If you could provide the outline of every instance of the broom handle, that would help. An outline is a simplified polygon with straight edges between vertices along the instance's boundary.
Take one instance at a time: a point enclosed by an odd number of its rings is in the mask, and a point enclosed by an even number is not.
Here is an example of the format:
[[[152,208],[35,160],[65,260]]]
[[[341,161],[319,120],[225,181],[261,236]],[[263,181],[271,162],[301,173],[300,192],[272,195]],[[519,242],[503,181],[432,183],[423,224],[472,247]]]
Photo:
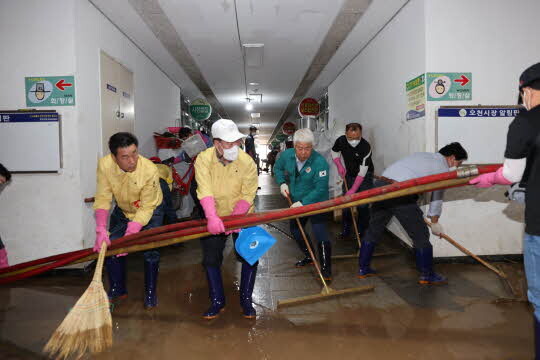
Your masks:
[[[507,275],[503,272],[473,253],[461,245],[449,236],[441,232],[440,237],[444,239],[464,253],[472,257],[486,267],[494,272],[501,277],[505,279],[507,279]],[[427,220],[424,221],[428,224],[427,225],[431,227],[432,224]]]
[[[94,275],[92,281],[97,281],[101,282],[102,280],[102,272],[105,255],[107,251],[107,246],[106,242],[103,242],[101,246],[101,247],[98,258]]]
[[[321,280],[326,291],[327,292],[329,292],[329,289],[320,269],[319,265],[315,257],[312,249],[305,233],[302,225],[299,219],[300,218],[296,218],[297,225],[299,228],[310,255],[313,261],[313,263]],[[288,193],[287,195],[287,199],[290,207],[292,205],[292,201]]]
[[[361,247],[361,240],[356,220],[355,214],[353,210],[356,207],[351,207],[350,209],[351,213],[351,217],[352,219],[353,225],[357,239],[359,250]],[[346,177],[343,178],[346,191],[349,191],[348,185]]]

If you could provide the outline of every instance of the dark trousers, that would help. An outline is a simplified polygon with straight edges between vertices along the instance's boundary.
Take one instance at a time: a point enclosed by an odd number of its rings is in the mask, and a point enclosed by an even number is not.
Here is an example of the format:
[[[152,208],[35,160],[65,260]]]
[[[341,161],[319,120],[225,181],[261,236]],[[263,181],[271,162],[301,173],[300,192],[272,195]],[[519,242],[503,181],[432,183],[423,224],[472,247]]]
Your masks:
[[[201,238],[201,244],[203,252],[203,261],[202,263],[204,267],[221,267],[223,260],[223,251],[225,247],[228,235],[222,234],[212,235],[207,237]],[[236,257],[239,262],[243,263],[250,265],[235,251]],[[238,233],[232,233],[233,243],[235,243],[238,237]],[[259,262],[257,262],[252,266],[257,266]]]
[[[370,220],[370,215],[369,204],[359,205],[361,206],[356,207],[357,211],[357,221],[358,229],[360,237],[364,236],[369,226]],[[373,188],[373,173],[368,172],[364,178],[362,183],[356,193],[367,190]],[[343,210],[343,220],[344,228],[348,227],[350,230],[352,221],[351,210],[348,208]],[[347,175],[346,178],[348,188],[351,188],[357,176],[351,176]],[[343,183],[343,195],[346,191],[345,186]]]
[[[328,234],[326,223],[327,221],[327,214],[318,214],[316,215],[299,218],[302,227],[305,232],[306,225],[308,221],[311,223],[311,228],[314,235],[318,243],[329,243],[330,241]],[[304,244],[304,241],[297,223],[296,219],[292,219],[290,222],[290,230],[297,243]]]
[[[171,190],[170,190],[169,186],[165,180],[160,178],[160,185],[163,195],[163,205],[164,219],[168,223],[174,223],[177,218],[176,213],[173,207]]]
[[[195,176],[194,176],[191,182],[190,187],[190,194],[194,202],[194,219],[203,219],[204,217],[204,211],[201,205],[197,195],[197,188],[198,186],[196,181]]]
[[[373,203],[371,207],[371,216],[368,230],[363,240],[367,242],[378,242],[382,236],[386,226],[394,215],[403,227],[413,242],[415,248],[420,249],[430,247],[429,236],[429,231],[427,226],[424,221],[424,215],[417,203],[418,195],[411,195],[394,199]],[[376,180],[374,186],[377,187],[387,185],[387,183]]]
[[[111,241],[123,237],[127,229],[127,225],[130,220],[126,217],[121,209],[116,205],[110,217],[109,229],[110,235],[109,237]],[[155,210],[148,224],[141,229],[141,231],[161,226],[163,225],[164,209],[163,201]],[[146,261],[153,262],[159,261],[160,255],[158,250],[153,249],[144,252],[143,254]]]

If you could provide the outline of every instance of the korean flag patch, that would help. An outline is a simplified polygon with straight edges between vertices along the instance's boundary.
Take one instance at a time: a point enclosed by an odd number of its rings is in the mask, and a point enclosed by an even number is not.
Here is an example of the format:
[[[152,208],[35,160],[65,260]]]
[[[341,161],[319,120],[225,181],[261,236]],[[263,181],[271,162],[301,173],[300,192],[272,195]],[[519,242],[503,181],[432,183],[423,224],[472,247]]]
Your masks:
[[[319,172],[319,177],[325,177],[327,175],[327,171],[325,170]]]

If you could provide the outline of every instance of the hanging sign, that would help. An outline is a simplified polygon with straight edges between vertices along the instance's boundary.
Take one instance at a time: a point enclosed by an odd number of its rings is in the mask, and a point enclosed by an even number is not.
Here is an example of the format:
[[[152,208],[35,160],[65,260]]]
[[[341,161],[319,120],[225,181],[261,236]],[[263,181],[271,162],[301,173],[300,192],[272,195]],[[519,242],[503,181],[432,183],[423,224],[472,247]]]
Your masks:
[[[428,96],[427,101],[468,101],[472,100],[472,73],[468,72],[464,72],[460,73],[426,73],[426,83]]]
[[[406,83],[406,89],[408,106],[408,110],[406,114],[406,120],[410,120],[418,118],[425,116],[425,74],[421,74],[421,75],[407,82]]]
[[[210,104],[205,100],[201,98],[199,98],[192,102],[189,108],[191,116],[196,120],[205,120],[209,118],[212,112],[212,108]]]
[[[276,139],[280,142],[281,142],[285,141],[288,137],[288,135],[282,134],[278,134],[277,136],[276,134]]]
[[[309,116],[313,116],[314,117],[318,115],[320,111],[320,107],[319,103],[316,99],[312,98],[305,98],[299,103],[298,107],[298,111],[301,116],[305,117]]]
[[[282,130],[283,134],[288,135],[288,136],[293,135],[296,130],[296,126],[294,123],[290,122],[285,122],[282,127]]]
[[[38,77],[25,77],[26,107],[61,106],[75,106],[75,87],[74,76],[40,76]]]

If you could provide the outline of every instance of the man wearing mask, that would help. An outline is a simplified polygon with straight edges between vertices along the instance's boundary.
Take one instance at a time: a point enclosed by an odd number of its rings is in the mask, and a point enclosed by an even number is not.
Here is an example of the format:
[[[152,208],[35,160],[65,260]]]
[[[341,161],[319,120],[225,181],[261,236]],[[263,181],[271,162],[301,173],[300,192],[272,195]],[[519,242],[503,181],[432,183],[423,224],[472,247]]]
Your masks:
[[[239,230],[225,231],[224,224],[220,217],[231,215],[244,215],[251,211],[256,193],[258,184],[257,169],[251,157],[239,148],[244,135],[239,132],[237,126],[232,120],[221,119],[212,124],[213,147],[200,153],[195,162],[195,174],[198,185],[197,194],[206,217],[208,232],[213,235],[200,239],[203,251],[203,265],[206,271],[209,289],[210,307],[202,316],[206,319],[216,318],[226,305],[221,272],[221,267],[223,260],[223,251],[229,234],[233,232],[233,242],[237,238]],[[242,262],[240,289],[240,303],[245,318],[253,318],[257,315],[252,305],[252,298],[258,262],[252,266],[237,254],[237,259]]]
[[[416,258],[416,264],[420,274],[419,283],[423,285],[442,284],[447,283],[447,279],[433,271],[433,249],[429,239],[429,231],[424,219],[424,214],[417,203],[418,195],[411,195],[374,203],[371,209],[370,225],[361,245],[359,260],[359,269],[357,277],[362,279],[377,274],[370,266],[371,260],[376,244],[380,239],[390,219],[395,216],[407,233],[413,242]],[[458,167],[468,156],[464,148],[459,143],[455,142],[441,148],[438,153],[419,152],[406,157],[390,165],[374,183],[375,188],[393,183],[440,173],[448,172],[451,168]],[[431,228],[434,235],[439,235],[444,232],[442,226],[438,221],[442,212],[443,196],[443,190],[437,190],[432,193],[428,214],[433,224]]]
[[[98,161],[97,175],[97,186],[94,205],[96,224],[96,238],[94,251],[99,252],[104,241],[110,246],[110,241],[125,236],[163,225],[164,212],[163,197],[159,180],[159,174],[156,165],[138,154],[138,139],[133,135],[126,132],[120,132],[111,136],[108,143],[111,154],[105,156]],[[125,254],[106,257],[105,264],[108,273],[110,288],[108,294],[111,301],[127,297],[127,289],[125,283]],[[149,309],[157,306],[157,299],[156,290],[159,267],[160,255],[157,250],[149,250],[144,252],[145,291],[144,304],[145,308]],[[110,216],[109,227],[107,232],[109,212],[113,198],[117,203]]]
[[[291,208],[328,200],[328,187],[329,182],[328,173],[328,164],[323,156],[313,150],[314,136],[310,129],[300,129],[294,133],[293,140],[294,148],[288,149],[282,152],[275,165],[275,178],[280,187],[281,194],[285,197],[290,196],[292,203]],[[331,267],[331,244],[326,226],[327,214],[319,214],[299,219],[303,227],[310,220],[313,233],[318,241],[318,249],[321,271],[325,280],[331,280],[332,276]],[[290,224],[291,232],[305,258],[296,263],[295,267],[302,267],[313,262],[295,219],[291,219]]]
[[[374,168],[372,160],[372,152],[370,144],[362,136],[362,126],[357,123],[350,123],[346,125],[346,132],[336,140],[332,149],[332,155],[333,161],[341,178],[348,184],[348,191],[343,183],[343,193],[349,195],[372,188]],[[360,236],[363,237],[369,225],[369,206],[368,204],[357,207],[358,217],[357,215]],[[351,230],[351,213],[350,209],[344,209],[342,222],[343,226],[342,230],[341,237],[349,237]],[[345,165],[342,164],[342,158]]]
[[[504,165],[495,172],[481,175],[469,182],[480,188],[489,187],[496,184],[507,185],[518,183],[526,188],[525,205],[525,231],[523,245],[524,263],[528,286],[528,297],[534,308],[536,355],[535,359],[540,359],[540,62],[523,71],[519,80],[519,90],[521,101],[525,109],[520,111],[519,115],[513,120],[508,129]]]

